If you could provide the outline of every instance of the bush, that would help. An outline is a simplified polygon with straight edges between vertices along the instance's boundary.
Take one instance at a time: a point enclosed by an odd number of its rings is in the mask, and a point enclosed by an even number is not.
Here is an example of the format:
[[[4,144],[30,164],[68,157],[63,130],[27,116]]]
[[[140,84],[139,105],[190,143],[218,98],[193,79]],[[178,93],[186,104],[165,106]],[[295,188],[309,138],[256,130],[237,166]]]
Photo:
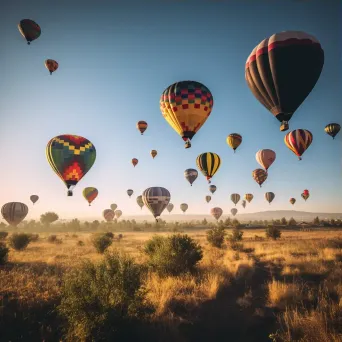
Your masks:
[[[123,237],[123,235],[122,234],[118,234],[118,238],[120,241]]]
[[[0,240],[5,240],[8,235],[8,232],[2,231],[0,231]]]
[[[114,234],[111,232],[106,232],[104,235],[112,239],[114,238]]]
[[[231,242],[235,242],[240,241],[242,240],[244,232],[237,228],[234,228],[232,231],[232,232],[233,233],[228,236],[228,240]]]
[[[267,228],[265,233],[267,238],[275,240],[281,237],[281,233],[280,229],[276,228],[278,227],[272,226]]]
[[[229,239],[228,243],[228,247],[233,250],[236,251],[240,251],[240,252],[244,251],[244,247],[243,243],[241,243],[234,241],[230,241]]]
[[[9,239],[9,245],[14,249],[19,251],[23,250],[27,247],[30,242],[29,235],[24,233],[15,233],[11,235]]]
[[[144,251],[149,258],[148,264],[152,269],[156,271],[161,275],[178,275],[182,273],[193,271],[196,265],[202,258],[203,254],[201,246],[194,240],[187,235],[176,234],[166,237],[155,236],[146,243]]]
[[[113,239],[111,238],[110,238],[104,234],[105,235],[94,235],[92,238],[92,243],[98,253],[104,253],[109,246],[113,243]]]
[[[30,234],[32,233],[26,235],[30,236],[29,237],[30,242],[37,242],[39,238],[39,234]]]
[[[0,265],[2,265],[6,263],[8,259],[8,254],[9,250],[3,242],[0,242]]]
[[[206,232],[207,236],[207,240],[209,243],[211,245],[218,248],[222,248],[223,242],[224,244],[224,240],[226,233],[225,228],[223,227],[215,227],[213,228],[212,228]]]
[[[50,235],[47,239],[48,242],[57,244],[61,244],[63,242],[62,239],[57,238],[57,236],[55,235]]]
[[[120,340],[119,334],[125,330],[125,334],[132,330],[132,322],[136,319],[141,319],[145,317],[150,310],[144,301],[143,279],[144,271],[143,266],[136,264],[132,258],[124,254],[114,253],[105,255],[104,260],[97,264],[87,261],[83,262],[82,266],[64,277],[62,285],[62,299],[58,309],[61,315],[67,320],[68,326],[68,340],[93,341],[106,341]],[[125,328],[125,322],[130,321],[130,329]]]
[[[77,242],[77,246],[81,246],[81,247],[85,245],[85,243],[84,242],[80,240],[80,241]]]

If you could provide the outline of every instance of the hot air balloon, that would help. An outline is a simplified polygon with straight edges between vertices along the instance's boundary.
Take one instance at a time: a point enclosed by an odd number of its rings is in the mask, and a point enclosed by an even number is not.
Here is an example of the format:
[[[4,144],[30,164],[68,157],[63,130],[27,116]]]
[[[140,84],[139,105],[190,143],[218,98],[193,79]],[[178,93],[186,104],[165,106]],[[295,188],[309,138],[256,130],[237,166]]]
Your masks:
[[[210,179],[213,177],[219,168],[221,164],[221,160],[219,156],[215,153],[210,152],[206,152],[206,153],[201,154],[197,157],[196,162],[197,166],[208,181],[208,183],[211,183]]]
[[[31,195],[30,198],[30,199],[34,205],[38,200],[39,198],[39,196],[35,195]]]
[[[184,203],[183,202],[180,206],[180,208],[184,214],[186,212],[188,208],[188,204]]]
[[[155,150],[151,150],[151,152],[150,153],[153,159],[157,156],[157,151]]]
[[[11,225],[15,227],[27,216],[28,212],[28,208],[26,204],[19,202],[11,202],[4,204],[1,209],[1,213],[3,218],[7,221],[9,225]]]
[[[115,216],[115,214],[113,210],[109,209],[105,209],[103,212],[103,216],[106,221],[108,222],[113,221],[113,220]]]
[[[296,200],[295,198],[290,198],[289,202],[293,205],[295,204]]]
[[[275,194],[272,192],[266,192],[265,194],[265,198],[269,203],[270,204],[273,200],[275,198]]]
[[[121,210],[117,210],[113,213],[115,213],[115,216],[118,220],[122,215],[122,211]]]
[[[222,209],[218,207],[215,207],[211,209],[210,212],[213,217],[217,220],[220,218],[223,212],[223,210]]]
[[[237,148],[238,148],[242,141],[242,136],[240,134],[236,133],[231,133],[233,134],[228,135],[227,140],[226,138],[227,144],[234,150],[234,154]]]
[[[50,75],[57,70],[59,65],[57,61],[51,59],[47,59],[45,62],[45,66],[48,70],[50,73]]]
[[[261,149],[263,150],[259,150],[256,154],[256,158],[257,162],[266,170],[267,173],[269,167],[272,165],[276,158],[276,154],[273,150],[267,149]]]
[[[259,185],[261,188],[261,186],[267,178],[267,172],[265,170],[261,169],[255,169],[252,173],[252,175],[254,179]]]
[[[30,45],[31,42],[36,39],[41,35],[41,29],[39,25],[35,22],[33,20],[27,19],[22,19],[18,25],[18,28],[22,36],[27,40],[27,44]]]
[[[302,193],[301,196],[306,202],[308,198],[309,198],[310,194],[306,194]]]
[[[240,195],[236,193],[231,194],[231,197],[230,197],[232,201],[235,205],[238,203],[240,199]]]
[[[216,192],[217,188],[215,185],[210,185],[209,187],[209,191],[213,194]]]
[[[205,198],[207,203],[209,203],[211,200],[211,196],[206,196]]]
[[[46,152],[47,159],[51,167],[55,172],[64,182],[68,189],[67,195],[72,197],[72,190],[91,168],[95,162],[96,156],[96,150],[93,144],[87,139],[83,137],[75,135],[61,135],[53,138],[47,143]]]
[[[301,160],[302,155],[307,149],[311,144],[313,139],[312,133],[310,131],[303,129],[297,129],[295,130],[290,132],[286,134],[285,138],[284,136],[284,141],[286,145],[292,152],[298,156],[299,160]]]
[[[193,137],[203,125],[211,113],[213,106],[213,97],[209,89],[201,83],[193,81],[182,81],[173,84],[166,88],[161,96],[160,103],[160,109],[163,116],[170,125],[182,138],[185,142],[185,148],[191,147],[190,141]]]
[[[88,201],[89,205],[90,207],[92,202],[98,195],[98,190],[94,187],[87,187],[83,190],[83,194],[84,198]]]
[[[241,204],[243,207],[244,209],[246,206],[246,200],[242,200]]]
[[[231,211],[232,215],[235,216],[237,214],[238,210],[236,208],[232,208]]]
[[[309,190],[306,189],[302,192],[305,194],[309,194]]]
[[[131,197],[131,195],[135,192],[131,189],[128,189],[127,192],[128,196]]]
[[[169,213],[173,210],[174,206],[172,203],[169,203],[166,208],[167,208],[167,209]]]
[[[339,132],[341,128],[341,126],[337,123],[331,123],[327,125],[326,124],[324,131],[334,139],[335,137]]]
[[[288,122],[294,113],[313,89],[320,76],[324,62],[324,52],[318,40],[314,37],[304,32],[292,31],[286,31],[277,33],[259,43],[253,50],[246,62],[245,71],[245,78],[250,89],[254,95],[281,123],[280,130],[285,132],[289,127]]]
[[[110,207],[114,212],[116,210],[118,206],[116,205],[118,204],[114,204],[114,203],[110,205]]]
[[[158,221],[157,217],[159,217],[162,213],[169,203],[171,198],[170,192],[166,189],[162,187],[150,187],[152,188],[148,188],[143,192],[142,197],[143,195],[143,201],[145,205],[151,212],[155,218],[157,223]]]
[[[197,179],[198,175],[198,171],[194,169],[187,169],[184,171],[184,175],[186,179],[187,179],[191,186],[192,186],[193,182]]]
[[[137,203],[141,209],[142,210],[143,205],[144,207],[144,203],[142,199],[142,196],[140,196],[142,195],[138,196],[136,200],[137,202]]]
[[[140,131],[141,135],[143,135],[143,134],[146,130],[148,126],[147,122],[143,121],[138,121],[140,122],[137,122],[136,126],[139,131]]]
[[[253,194],[245,194],[244,196],[245,200],[249,201],[247,202],[250,203],[254,197]]]
[[[134,158],[133,157],[132,161],[131,161],[134,167],[138,164],[138,159]]]

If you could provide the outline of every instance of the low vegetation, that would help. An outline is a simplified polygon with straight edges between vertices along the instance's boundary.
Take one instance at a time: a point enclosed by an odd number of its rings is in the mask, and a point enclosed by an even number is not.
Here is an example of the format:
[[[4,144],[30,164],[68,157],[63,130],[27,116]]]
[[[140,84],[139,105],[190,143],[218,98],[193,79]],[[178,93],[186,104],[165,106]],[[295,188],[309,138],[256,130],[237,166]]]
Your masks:
[[[24,250],[29,244],[30,242],[30,238],[28,234],[22,233],[15,233],[11,235],[8,240],[9,244],[10,247],[18,251]]]
[[[95,248],[97,252],[103,254],[113,242],[113,238],[108,236],[107,233],[105,234],[97,234],[92,237],[92,243]]]
[[[222,248],[224,242],[225,234],[226,236],[226,231],[224,227],[214,227],[207,231],[207,240],[211,246],[219,248]]]

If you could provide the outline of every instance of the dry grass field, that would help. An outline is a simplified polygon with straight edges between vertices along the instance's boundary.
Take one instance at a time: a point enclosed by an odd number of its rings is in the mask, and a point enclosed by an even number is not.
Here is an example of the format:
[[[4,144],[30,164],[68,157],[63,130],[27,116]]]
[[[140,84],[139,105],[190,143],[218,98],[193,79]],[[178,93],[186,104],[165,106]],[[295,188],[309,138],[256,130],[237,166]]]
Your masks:
[[[188,232],[203,246],[203,258],[196,273],[177,277],[162,277],[150,272],[146,279],[147,299],[154,308],[154,313],[141,331],[141,341],[286,341],[317,342],[342,341],[342,231],[283,231],[281,239],[274,241],[265,239],[264,230],[245,230],[243,240],[232,248],[227,246],[222,249],[211,247],[206,240],[205,231]],[[0,267],[0,331],[0,341],[62,341],[64,321],[57,314],[55,308],[60,302],[63,275],[77,267],[86,259],[96,262],[104,258],[90,243],[90,233],[57,233],[62,243],[48,243],[46,234],[41,233],[38,242],[33,242],[23,251],[10,250],[8,263]],[[115,241],[109,249],[123,250],[133,256],[138,263],[143,263],[146,257],[142,252],[143,245],[154,233],[138,232],[134,233],[124,232],[122,241]],[[84,241],[84,246],[78,245],[78,241]],[[169,233],[157,233],[164,236]]]

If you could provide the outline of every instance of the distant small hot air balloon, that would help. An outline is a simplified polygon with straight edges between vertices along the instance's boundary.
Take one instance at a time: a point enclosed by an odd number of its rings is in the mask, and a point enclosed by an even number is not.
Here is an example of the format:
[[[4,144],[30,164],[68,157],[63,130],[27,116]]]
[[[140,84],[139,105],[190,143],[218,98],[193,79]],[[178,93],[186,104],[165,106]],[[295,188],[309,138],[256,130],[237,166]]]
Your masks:
[[[110,207],[114,212],[116,210],[118,206],[116,205],[118,204],[114,204],[114,203],[110,205]]]
[[[138,159],[134,158],[133,157],[132,161],[131,161],[134,167],[138,164]]]
[[[231,194],[231,198],[232,202],[236,205],[239,201],[240,199],[240,195],[236,193],[232,193],[234,194]]]
[[[210,185],[209,187],[209,191],[213,194],[216,192],[217,188],[215,185]]]
[[[290,198],[289,202],[293,205],[295,204],[296,200],[295,198]]]
[[[45,62],[45,66],[48,70],[50,73],[50,75],[58,69],[59,65],[57,61],[51,59],[47,59]]]
[[[276,154],[273,150],[267,149],[261,149],[263,150],[259,150],[256,154],[256,159],[259,164],[267,171],[270,166],[272,165],[276,158]]]
[[[198,175],[198,171],[194,169],[186,169],[184,172],[184,176],[188,181],[192,187],[193,182],[197,179]]]
[[[131,197],[134,192],[132,189],[128,189],[127,192],[128,196]]]
[[[27,19],[22,19],[18,25],[18,28],[22,36],[27,40],[27,43],[29,46],[32,41],[37,39],[41,34],[41,29],[39,25],[35,22],[33,20]]]
[[[310,196],[309,190],[305,189],[301,195],[302,198],[306,201]]]
[[[211,183],[211,179],[215,174],[218,170],[221,164],[221,158],[215,153],[210,152],[206,152],[199,155],[196,160],[196,163],[198,167],[202,173],[206,178],[208,181],[208,183]]]
[[[311,144],[313,139],[312,133],[310,131],[303,129],[297,129],[295,130],[290,132],[285,135],[284,139],[285,145],[296,155],[297,155],[299,160],[303,159],[301,157]]]
[[[265,198],[269,203],[270,205],[271,203],[275,197],[275,194],[272,192],[266,192],[265,194]]]
[[[183,202],[180,206],[180,208],[183,212],[184,214],[186,212],[188,208],[188,204],[184,203]]]
[[[114,211],[110,209],[105,209],[103,212],[103,216],[106,221],[108,222],[113,221],[113,220],[115,216]]]
[[[137,202],[137,203],[141,209],[142,211],[142,208],[144,205],[141,194],[140,196],[138,196],[136,200]]]
[[[218,207],[215,207],[211,209],[210,212],[213,217],[217,220],[220,218],[223,212],[223,210],[222,209]]]
[[[139,131],[140,131],[141,135],[143,135],[143,134],[146,130],[148,126],[147,122],[143,121],[138,121],[140,122],[137,122],[136,126]]]
[[[155,150],[151,150],[151,152],[150,153],[153,159],[157,156],[157,151]]]
[[[27,215],[28,213],[28,208],[26,204],[19,202],[11,202],[4,204],[1,209],[1,213],[3,218],[7,221],[9,225],[11,225],[15,227],[21,222],[22,222]]]
[[[247,200],[249,204],[251,202],[254,197],[253,194],[247,193],[249,194],[245,194],[244,196],[245,200]]]
[[[157,223],[158,221],[157,217],[159,217],[168,205],[170,201],[171,197],[170,192],[166,189],[162,187],[152,187],[145,189],[142,195],[143,201],[145,205],[151,212],[155,218]]]
[[[206,196],[205,198],[207,203],[209,203],[211,200],[211,196]]]
[[[252,173],[252,175],[254,179],[259,185],[261,188],[261,186],[267,178],[267,174],[265,170],[261,169],[255,169]]]
[[[167,209],[169,213],[173,210],[174,206],[172,203],[169,203],[166,208],[167,208]]]
[[[244,209],[246,206],[246,200],[242,200],[241,204],[243,207]]]
[[[30,199],[34,205],[38,200],[39,198],[39,196],[35,195],[31,195],[30,198]]]
[[[331,123],[327,125],[326,124],[324,131],[334,139],[335,137],[339,132],[341,128],[341,126],[337,123]]]
[[[238,148],[242,141],[242,136],[240,134],[236,133],[231,133],[233,134],[228,135],[227,140],[226,138],[227,144],[234,150],[234,154],[237,148]]]
[[[120,210],[116,210],[115,212],[115,216],[118,220],[122,215],[122,211]]]
[[[92,202],[98,195],[98,190],[94,187],[87,187],[83,190],[83,194],[84,198],[88,201],[89,205],[90,207]]]
[[[236,208],[232,208],[231,211],[232,215],[235,216],[237,214],[238,210]]]
[[[309,190],[306,189],[302,192],[305,194],[309,194]]]

